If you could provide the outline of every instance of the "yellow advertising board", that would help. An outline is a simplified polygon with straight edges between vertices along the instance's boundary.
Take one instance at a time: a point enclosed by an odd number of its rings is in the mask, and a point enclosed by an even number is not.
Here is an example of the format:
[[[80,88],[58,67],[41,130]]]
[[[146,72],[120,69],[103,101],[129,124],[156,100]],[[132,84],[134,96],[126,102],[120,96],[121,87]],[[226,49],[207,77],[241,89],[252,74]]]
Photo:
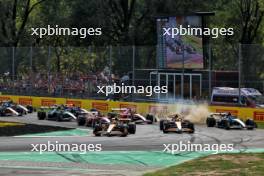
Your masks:
[[[90,109],[94,108],[100,111],[105,113],[111,111],[112,108],[130,108],[135,110],[139,113],[144,114],[151,113],[160,116],[169,112],[176,112],[177,108],[181,108],[189,107],[189,108],[193,105],[171,104],[150,103],[140,102],[141,103],[136,102],[132,102],[110,101],[101,100],[81,99],[73,99],[61,98],[45,97],[23,96],[4,95],[0,95],[0,101],[11,100],[17,103],[24,105],[32,105],[33,107],[50,106],[56,104],[74,104],[75,106],[79,106],[86,109]],[[264,109],[254,108],[240,107],[218,106],[208,106],[209,112],[229,112],[243,119],[252,118],[256,121],[264,121]]]

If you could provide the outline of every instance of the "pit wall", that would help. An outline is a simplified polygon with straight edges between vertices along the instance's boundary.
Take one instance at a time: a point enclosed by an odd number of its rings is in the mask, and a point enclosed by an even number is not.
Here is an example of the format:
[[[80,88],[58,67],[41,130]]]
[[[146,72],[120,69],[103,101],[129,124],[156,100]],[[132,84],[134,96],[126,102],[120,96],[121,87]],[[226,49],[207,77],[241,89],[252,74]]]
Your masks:
[[[139,113],[144,114],[151,113],[156,115],[160,117],[164,116],[166,114],[172,114],[172,113],[186,110],[193,108],[197,108],[196,105],[171,104],[148,103],[140,102],[141,103],[135,102],[131,102],[109,101],[100,100],[82,99],[76,99],[58,98],[44,97],[22,96],[4,95],[0,95],[0,101],[11,100],[17,103],[24,105],[31,105],[37,108],[43,106],[51,106],[55,104],[73,104],[80,107],[87,109],[95,108],[99,110],[104,113],[111,111],[112,108],[129,108],[134,109]],[[216,106],[210,106],[209,104],[208,109],[211,112],[229,112],[243,119],[252,118],[256,121],[264,121],[264,109],[249,108],[243,107]],[[201,106],[207,106],[206,104]]]

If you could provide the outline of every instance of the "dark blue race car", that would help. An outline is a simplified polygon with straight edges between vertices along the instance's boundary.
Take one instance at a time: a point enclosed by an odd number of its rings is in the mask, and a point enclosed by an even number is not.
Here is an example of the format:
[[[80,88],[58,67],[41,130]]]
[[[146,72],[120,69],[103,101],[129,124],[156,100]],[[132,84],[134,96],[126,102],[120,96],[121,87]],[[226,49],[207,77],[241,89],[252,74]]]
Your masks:
[[[257,124],[252,119],[248,119],[244,122],[237,117],[232,115],[230,114],[232,113],[213,113],[208,116],[210,117],[207,117],[206,123],[208,127],[216,127],[226,129],[245,129],[243,128],[250,130],[254,130],[252,129],[257,128]]]

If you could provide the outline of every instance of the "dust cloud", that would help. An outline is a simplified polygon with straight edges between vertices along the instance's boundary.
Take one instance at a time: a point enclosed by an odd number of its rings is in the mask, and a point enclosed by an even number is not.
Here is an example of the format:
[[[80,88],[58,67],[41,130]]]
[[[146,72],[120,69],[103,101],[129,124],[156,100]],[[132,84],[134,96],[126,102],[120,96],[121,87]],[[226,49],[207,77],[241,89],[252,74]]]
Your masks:
[[[186,120],[188,120],[192,122],[193,123],[200,124],[204,124],[206,122],[206,118],[208,117],[210,113],[208,109],[208,106],[206,105],[196,105],[193,107],[191,107],[189,113],[183,118]]]
[[[188,120],[192,122],[192,123],[199,124],[205,124],[206,120],[206,119],[210,114],[210,112],[207,104],[197,104],[193,103],[192,105],[184,104],[180,104],[182,103],[178,104],[177,104],[175,108],[177,109],[173,110],[174,115],[176,113],[180,114],[185,118],[183,119]],[[170,114],[172,114],[171,112]]]

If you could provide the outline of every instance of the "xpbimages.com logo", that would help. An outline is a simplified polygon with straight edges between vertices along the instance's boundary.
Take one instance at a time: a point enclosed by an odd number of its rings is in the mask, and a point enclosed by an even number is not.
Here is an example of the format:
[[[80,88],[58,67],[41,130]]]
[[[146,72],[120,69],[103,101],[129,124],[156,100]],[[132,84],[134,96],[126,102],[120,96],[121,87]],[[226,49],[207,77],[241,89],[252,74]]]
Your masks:
[[[31,28],[32,33],[30,34],[33,36],[37,36],[40,38],[42,38],[47,35],[48,36],[54,36],[52,35],[59,36],[78,36],[81,38],[85,38],[88,36],[98,36],[102,35],[102,29],[100,28],[72,28],[60,27],[57,25],[56,24],[53,28],[51,25],[46,26],[48,27],[35,28]]]
[[[211,28],[213,29],[207,28],[197,28],[192,27],[189,25],[186,27],[179,25],[179,27],[175,28],[163,28],[163,36],[171,36],[169,37],[174,38],[177,36],[193,35],[198,36],[210,36],[213,38],[217,38],[220,36],[230,36],[234,35],[234,29],[232,28]]]
[[[68,144],[60,143],[57,141],[53,142],[49,141],[46,142],[48,143],[36,144],[31,144],[31,152],[38,152],[41,154],[44,152],[78,152],[81,154],[85,154],[88,152],[98,152],[102,151],[102,145],[100,144]]]
[[[167,94],[168,92],[168,87],[166,86],[145,86],[127,86],[122,83],[121,85],[117,85],[115,82],[113,85],[105,86],[97,86],[98,90],[97,92],[98,94],[101,93],[106,95],[104,96],[107,96],[111,94],[133,94],[144,94],[147,96],[151,96],[154,94],[158,94],[162,93],[163,94]]]
[[[230,152],[234,150],[234,145],[232,144],[199,144],[191,143],[189,140],[187,143],[183,143],[181,140],[179,143],[173,144],[163,144],[164,149],[163,152],[174,154],[176,154],[180,152],[215,152],[212,154],[217,154],[220,152]]]

